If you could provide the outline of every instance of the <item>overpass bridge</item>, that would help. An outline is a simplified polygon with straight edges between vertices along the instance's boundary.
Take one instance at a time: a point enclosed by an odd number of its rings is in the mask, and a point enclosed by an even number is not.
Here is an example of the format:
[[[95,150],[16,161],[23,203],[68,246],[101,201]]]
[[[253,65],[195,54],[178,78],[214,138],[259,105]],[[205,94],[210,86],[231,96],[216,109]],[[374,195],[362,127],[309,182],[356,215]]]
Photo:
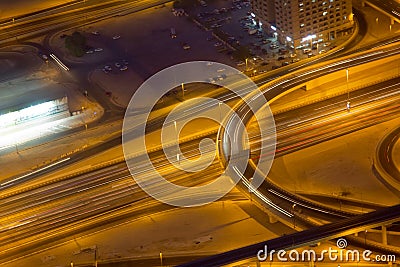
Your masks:
[[[399,23],[400,23],[400,2],[399,2],[395,0],[363,0],[362,2],[362,6],[368,5],[369,6],[381,12],[389,17],[391,21],[391,24],[394,24],[395,21]]]
[[[209,267],[222,266],[242,260],[256,257],[258,252],[267,246],[269,251],[288,250],[314,244],[321,241],[329,240],[353,234],[383,225],[399,221],[400,215],[400,205],[396,205],[391,207],[345,219],[334,223],[324,225],[281,237],[240,248],[184,264],[177,267],[185,267],[196,266]],[[377,252],[381,252],[388,253],[386,249],[371,245],[370,248]],[[400,250],[391,252],[399,259]],[[355,240],[350,240],[350,245],[358,245]],[[360,244],[365,248],[367,248],[364,244]]]

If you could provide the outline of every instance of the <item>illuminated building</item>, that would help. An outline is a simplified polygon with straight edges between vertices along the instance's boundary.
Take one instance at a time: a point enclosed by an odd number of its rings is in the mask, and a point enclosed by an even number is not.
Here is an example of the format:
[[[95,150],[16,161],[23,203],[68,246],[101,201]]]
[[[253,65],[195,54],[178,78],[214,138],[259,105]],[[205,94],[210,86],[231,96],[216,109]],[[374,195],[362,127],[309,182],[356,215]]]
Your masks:
[[[32,99],[27,103],[19,103],[10,107],[5,107],[0,105],[0,134],[2,137],[0,141],[0,150],[10,147],[44,136],[50,128],[56,126],[61,119],[71,116],[68,105],[68,99],[65,95],[54,99],[54,95],[42,96],[44,95],[37,92],[34,94],[27,94],[25,99]]]
[[[347,34],[351,33],[353,24],[352,4],[350,0],[251,0],[253,12],[257,21],[261,23],[268,31],[276,34],[281,43],[285,43],[290,46],[299,47],[306,47],[313,43],[328,41]]]
[[[50,117],[57,114],[62,113],[69,112],[68,106],[67,97],[62,98],[53,100],[33,105],[17,110],[7,112],[3,111],[4,114],[0,114],[0,128],[4,129],[4,128],[17,125],[22,124],[33,121],[33,120],[45,117]]]

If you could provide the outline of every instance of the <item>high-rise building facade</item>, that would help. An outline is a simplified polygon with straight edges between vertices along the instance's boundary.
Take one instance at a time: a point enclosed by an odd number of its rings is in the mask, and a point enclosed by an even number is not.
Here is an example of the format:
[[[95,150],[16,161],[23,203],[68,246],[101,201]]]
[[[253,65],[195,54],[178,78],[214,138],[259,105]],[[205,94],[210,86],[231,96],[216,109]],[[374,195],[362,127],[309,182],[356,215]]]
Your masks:
[[[252,10],[255,15],[257,21],[266,29],[271,32],[275,32],[280,41],[294,47],[304,47],[312,43],[332,40],[338,37],[349,34],[352,30],[353,24],[352,4],[350,0],[252,0]]]

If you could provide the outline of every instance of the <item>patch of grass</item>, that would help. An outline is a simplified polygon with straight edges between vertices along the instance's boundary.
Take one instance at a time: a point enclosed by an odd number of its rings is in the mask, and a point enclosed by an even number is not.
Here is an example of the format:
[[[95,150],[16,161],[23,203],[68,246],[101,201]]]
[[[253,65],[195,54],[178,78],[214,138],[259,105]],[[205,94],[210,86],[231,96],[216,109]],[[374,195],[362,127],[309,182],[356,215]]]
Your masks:
[[[86,46],[86,38],[82,34],[78,32],[75,32],[71,34],[73,35],[67,35],[65,38],[65,46],[67,49],[71,54],[72,55],[76,57],[81,57],[85,54]]]

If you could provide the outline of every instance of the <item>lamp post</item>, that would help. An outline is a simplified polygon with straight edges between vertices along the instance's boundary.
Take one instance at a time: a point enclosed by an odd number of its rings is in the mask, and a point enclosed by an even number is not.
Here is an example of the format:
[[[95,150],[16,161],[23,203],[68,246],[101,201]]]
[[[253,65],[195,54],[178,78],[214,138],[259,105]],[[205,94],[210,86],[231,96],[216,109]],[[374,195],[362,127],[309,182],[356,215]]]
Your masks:
[[[174,125],[175,133],[177,140],[176,156],[176,161],[177,159],[178,164],[180,164],[179,146],[179,137],[177,127],[177,123],[175,119],[174,121]]]
[[[181,83],[182,95],[182,97],[184,97],[184,93],[185,91],[184,87],[184,83]]]
[[[220,100],[218,104],[219,112],[219,123],[222,123],[222,118],[221,107],[222,103]]]
[[[347,94],[347,100],[346,107],[347,111],[350,111],[351,103],[350,105],[349,92],[349,84],[348,86],[349,78],[349,71],[347,67],[346,70],[346,78]]]
[[[97,246],[96,244],[94,251],[94,255],[95,267],[98,267],[97,256]]]
[[[177,137],[178,139],[177,125],[176,119],[175,121],[174,119],[174,124],[175,134]]]
[[[295,202],[292,206],[293,220],[293,229],[297,228],[296,227],[295,222],[296,224],[295,218],[296,220],[295,215],[295,209],[296,205]]]

